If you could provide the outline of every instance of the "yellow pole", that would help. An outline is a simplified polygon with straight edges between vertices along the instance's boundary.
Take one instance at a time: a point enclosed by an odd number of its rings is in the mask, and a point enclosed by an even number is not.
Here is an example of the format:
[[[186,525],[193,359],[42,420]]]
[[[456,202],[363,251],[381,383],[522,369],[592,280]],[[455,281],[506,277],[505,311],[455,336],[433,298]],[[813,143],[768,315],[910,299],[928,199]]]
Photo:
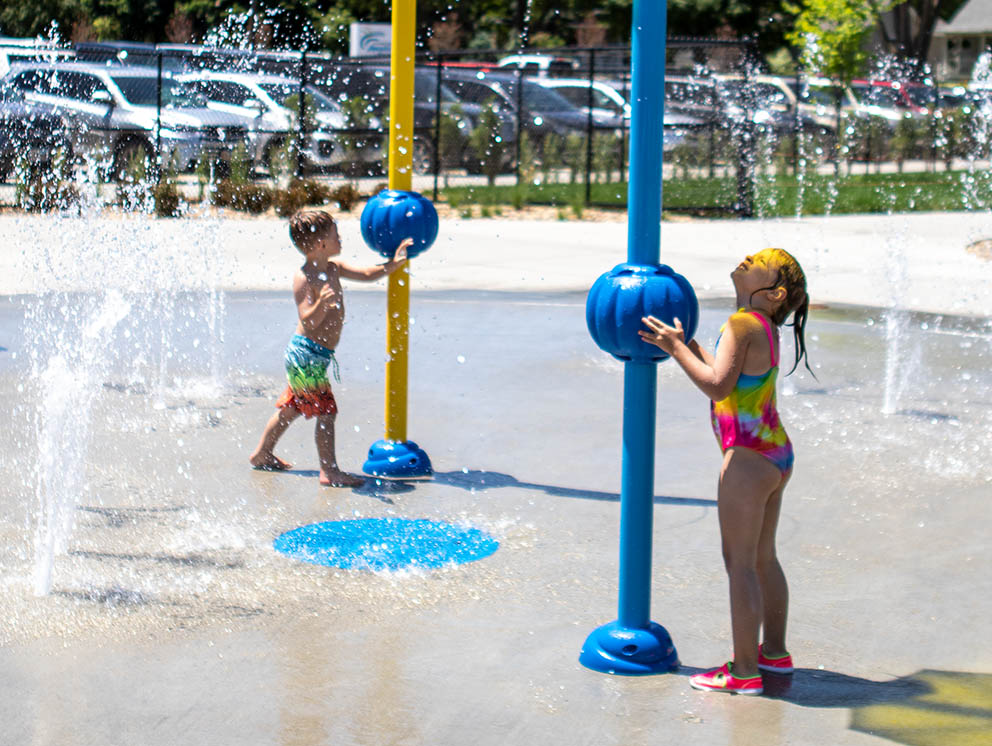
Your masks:
[[[391,67],[389,121],[389,162],[388,181],[390,189],[408,191],[412,189],[416,7],[416,0],[394,0],[392,4]],[[385,440],[402,442],[407,440],[407,405],[410,273],[406,264],[388,278],[385,387]]]

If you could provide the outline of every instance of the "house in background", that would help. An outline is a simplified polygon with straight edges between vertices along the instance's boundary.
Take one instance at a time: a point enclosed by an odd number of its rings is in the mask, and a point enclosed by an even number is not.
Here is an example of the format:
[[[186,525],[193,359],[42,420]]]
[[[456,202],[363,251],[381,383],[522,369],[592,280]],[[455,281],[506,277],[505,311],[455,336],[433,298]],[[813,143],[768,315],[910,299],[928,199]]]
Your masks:
[[[972,74],[973,67],[981,54],[992,49],[992,0],[971,0],[962,5],[950,21],[939,21],[934,29],[929,55],[929,61],[940,80],[967,80]]]

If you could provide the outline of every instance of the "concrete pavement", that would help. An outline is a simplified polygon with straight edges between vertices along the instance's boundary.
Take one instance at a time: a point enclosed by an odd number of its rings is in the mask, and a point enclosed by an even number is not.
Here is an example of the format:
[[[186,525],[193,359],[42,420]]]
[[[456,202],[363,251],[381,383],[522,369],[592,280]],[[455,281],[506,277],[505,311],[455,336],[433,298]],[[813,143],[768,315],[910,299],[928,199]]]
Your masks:
[[[990,228],[987,214],[769,222],[703,221],[664,224],[663,259],[691,279],[704,300],[699,338],[709,346],[727,313],[728,273],[741,254],[771,244],[794,249],[810,274],[814,300],[858,307],[815,310],[810,323],[810,354],[818,379],[801,372],[781,381],[781,408],[798,456],[779,531],[779,552],[791,583],[790,645],[800,671],[767,681],[769,696],[754,700],[695,692],[685,676],[729,657],[729,624],[715,503],[719,454],[708,427],[706,401],[672,365],[659,365],[652,618],[670,630],[684,667],[674,675],[624,679],[587,671],[576,660],[587,633],[616,616],[622,366],[592,344],[583,321],[585,292],[596,276],[625,257],[623,224],[454,221],[414,267],[409,436],[427,449],[437,470],[433,481],[332,491],[318,487],[311,426],[297,422],[279,446],[295,467],[288,475],[252,472],[245,462],[284,382],[280,355],[295,318],[285,282],[297,263],[281,221],[50,220],[3,217],[0,292],[16,295],[72,286],[86,291],[46,314],[32,293],[0,301],[0,407],[11,414],[0,456],[0,745],[161,746],[176,744],[480,744],[658,744],[980,744],[992,725],[987,506],[992,476],[992,382],[988,264],[964,250]],[[273,552],[273,538],[299,525],[359,517],[422,517],[483,528],[501,545],[486,559],[436,572],[365,573],[304,565]],[[381,284],[346,289],[349,318],[340,353],[338,455],[353,470],[382,430],[384,295]],[[69,501],[75,524],[46,597],[33,595],[40,474]],[[936,318],[888,329],[877,311],[898,291],[906,307],[973,318]],[[349,255],[358,263],[376,259],[360,244],[354,219],[341,221]]]
[[[894,305],[911,310],[981,316],[992,315],[992,263],[968,252],[968,245],[992,238],[992,214],[965,212],[823,217],[771,220],[693,220],[662,223],[662,260],[690,279],[701,298],[731,296],[729,272],[743,256],[768,245],[792,250],[807,271],[813,302],[884,307]],[[56,222],[41,216],[0,215],[0,294],[34,292],[39,279],[32,267],[39,253],[93,244],[118,245],[126,252],[136,243],[152,244],[156,257],[171,256],[180,267],[184,251],[210,252],[218,277],[201,279],[231,290],[282,290],[298,259],[288,241],[285,219],[263,218],[150,220],[139,218],[62,219]],[[624,222],[526,221],[492,219],[444,220],[437,244],[413,263],[414,287],[426,290],[481,290],[547,292],[585,292],[602,272],[625,259],[627,237]],[[340,216],[345,258],[361,264],[380,260],[362,243],[356,214]],[[87,281],[68,269],[59,278],[59,286]]]

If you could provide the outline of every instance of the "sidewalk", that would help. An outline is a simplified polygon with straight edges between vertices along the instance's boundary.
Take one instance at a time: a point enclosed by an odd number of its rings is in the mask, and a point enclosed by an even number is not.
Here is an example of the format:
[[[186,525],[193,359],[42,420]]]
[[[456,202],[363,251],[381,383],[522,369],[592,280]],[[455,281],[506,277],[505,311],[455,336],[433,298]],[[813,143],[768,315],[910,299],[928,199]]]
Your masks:
[[[971,243],[992,238],[992,216],[988,213],[903,214],[897,216],[867,215],[765,220],[691,220],[663,223],[661,259],[690,280],[700,298],[730,296],[729,272],[743,256],[766,246],[779,246],[794,253],[806,269],[814,303],[901,307],[922,312],[992,316],[992,263],[966,251]],[[626,222],[608,222],[461,219],[444,221],[436,244],[413,263],[413,289],[551,292],[585,292],[600,274],[627,258]],[[151,220],[144,218],[63,219],[55,221],[48,217],[0,215],[0,294],[31,293],[39,288],[30,266],[35,253],[68,243],[118,243],[125,252],[137,241],[152,244],[155,256],[182,257],[184,251],[207,252],[221,269],[218,278],[199,278],[230,290],[284,290],[299,260],[288,241],[286,221],[272,218],[216,220]],[[340,218],[345,258],[360,264],[379,260],[361,241],[357,212]]]

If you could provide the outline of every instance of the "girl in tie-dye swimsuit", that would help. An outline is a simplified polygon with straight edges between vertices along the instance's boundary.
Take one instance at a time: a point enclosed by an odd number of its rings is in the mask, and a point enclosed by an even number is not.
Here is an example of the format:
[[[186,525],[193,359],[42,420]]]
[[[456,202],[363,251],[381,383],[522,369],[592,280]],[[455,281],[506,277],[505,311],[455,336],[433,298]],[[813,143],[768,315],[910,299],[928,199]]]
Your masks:
[[[721,401],[711,401],[711,419],[714,432],[723,451],[735,447],[747,448],[758,453],[770,461],[785,475],[791,471],[794,459],[792,445],[778,416],[775,387],[778,371],[777,340],[769,321],[760,312],[749,312],[762,325],[767,335],[771,366],[766,373],[758,375],[739,374],[737,382],[730,395]]]
[[[775,535],[785,486],[792,472],[794,457],[792,445],[778,416],[775,389],[779,359],[778,329],[791,314],[795,346],[795,361],[790,374],[806,356],[805,329],[809,306],[805,276],[798,262],[782,249],[767,249],[744,259],[731,274],[739,309],[724,326],[714,356],[701,348],[694,340],[685,341],[678,319],[672,327],[653,317],[645,317],[641,338],[669,353],[691,379],[710,399],[713,428],[724,455],[718,490],[718,510],[725,565],[729,577],[734,659],[718,668],[689,677],[695,689],[751,694],[764,692],[760,670],[781,675],[793,673],[793,664],[785,644],[788,597],[787,583],[775,551]]]

